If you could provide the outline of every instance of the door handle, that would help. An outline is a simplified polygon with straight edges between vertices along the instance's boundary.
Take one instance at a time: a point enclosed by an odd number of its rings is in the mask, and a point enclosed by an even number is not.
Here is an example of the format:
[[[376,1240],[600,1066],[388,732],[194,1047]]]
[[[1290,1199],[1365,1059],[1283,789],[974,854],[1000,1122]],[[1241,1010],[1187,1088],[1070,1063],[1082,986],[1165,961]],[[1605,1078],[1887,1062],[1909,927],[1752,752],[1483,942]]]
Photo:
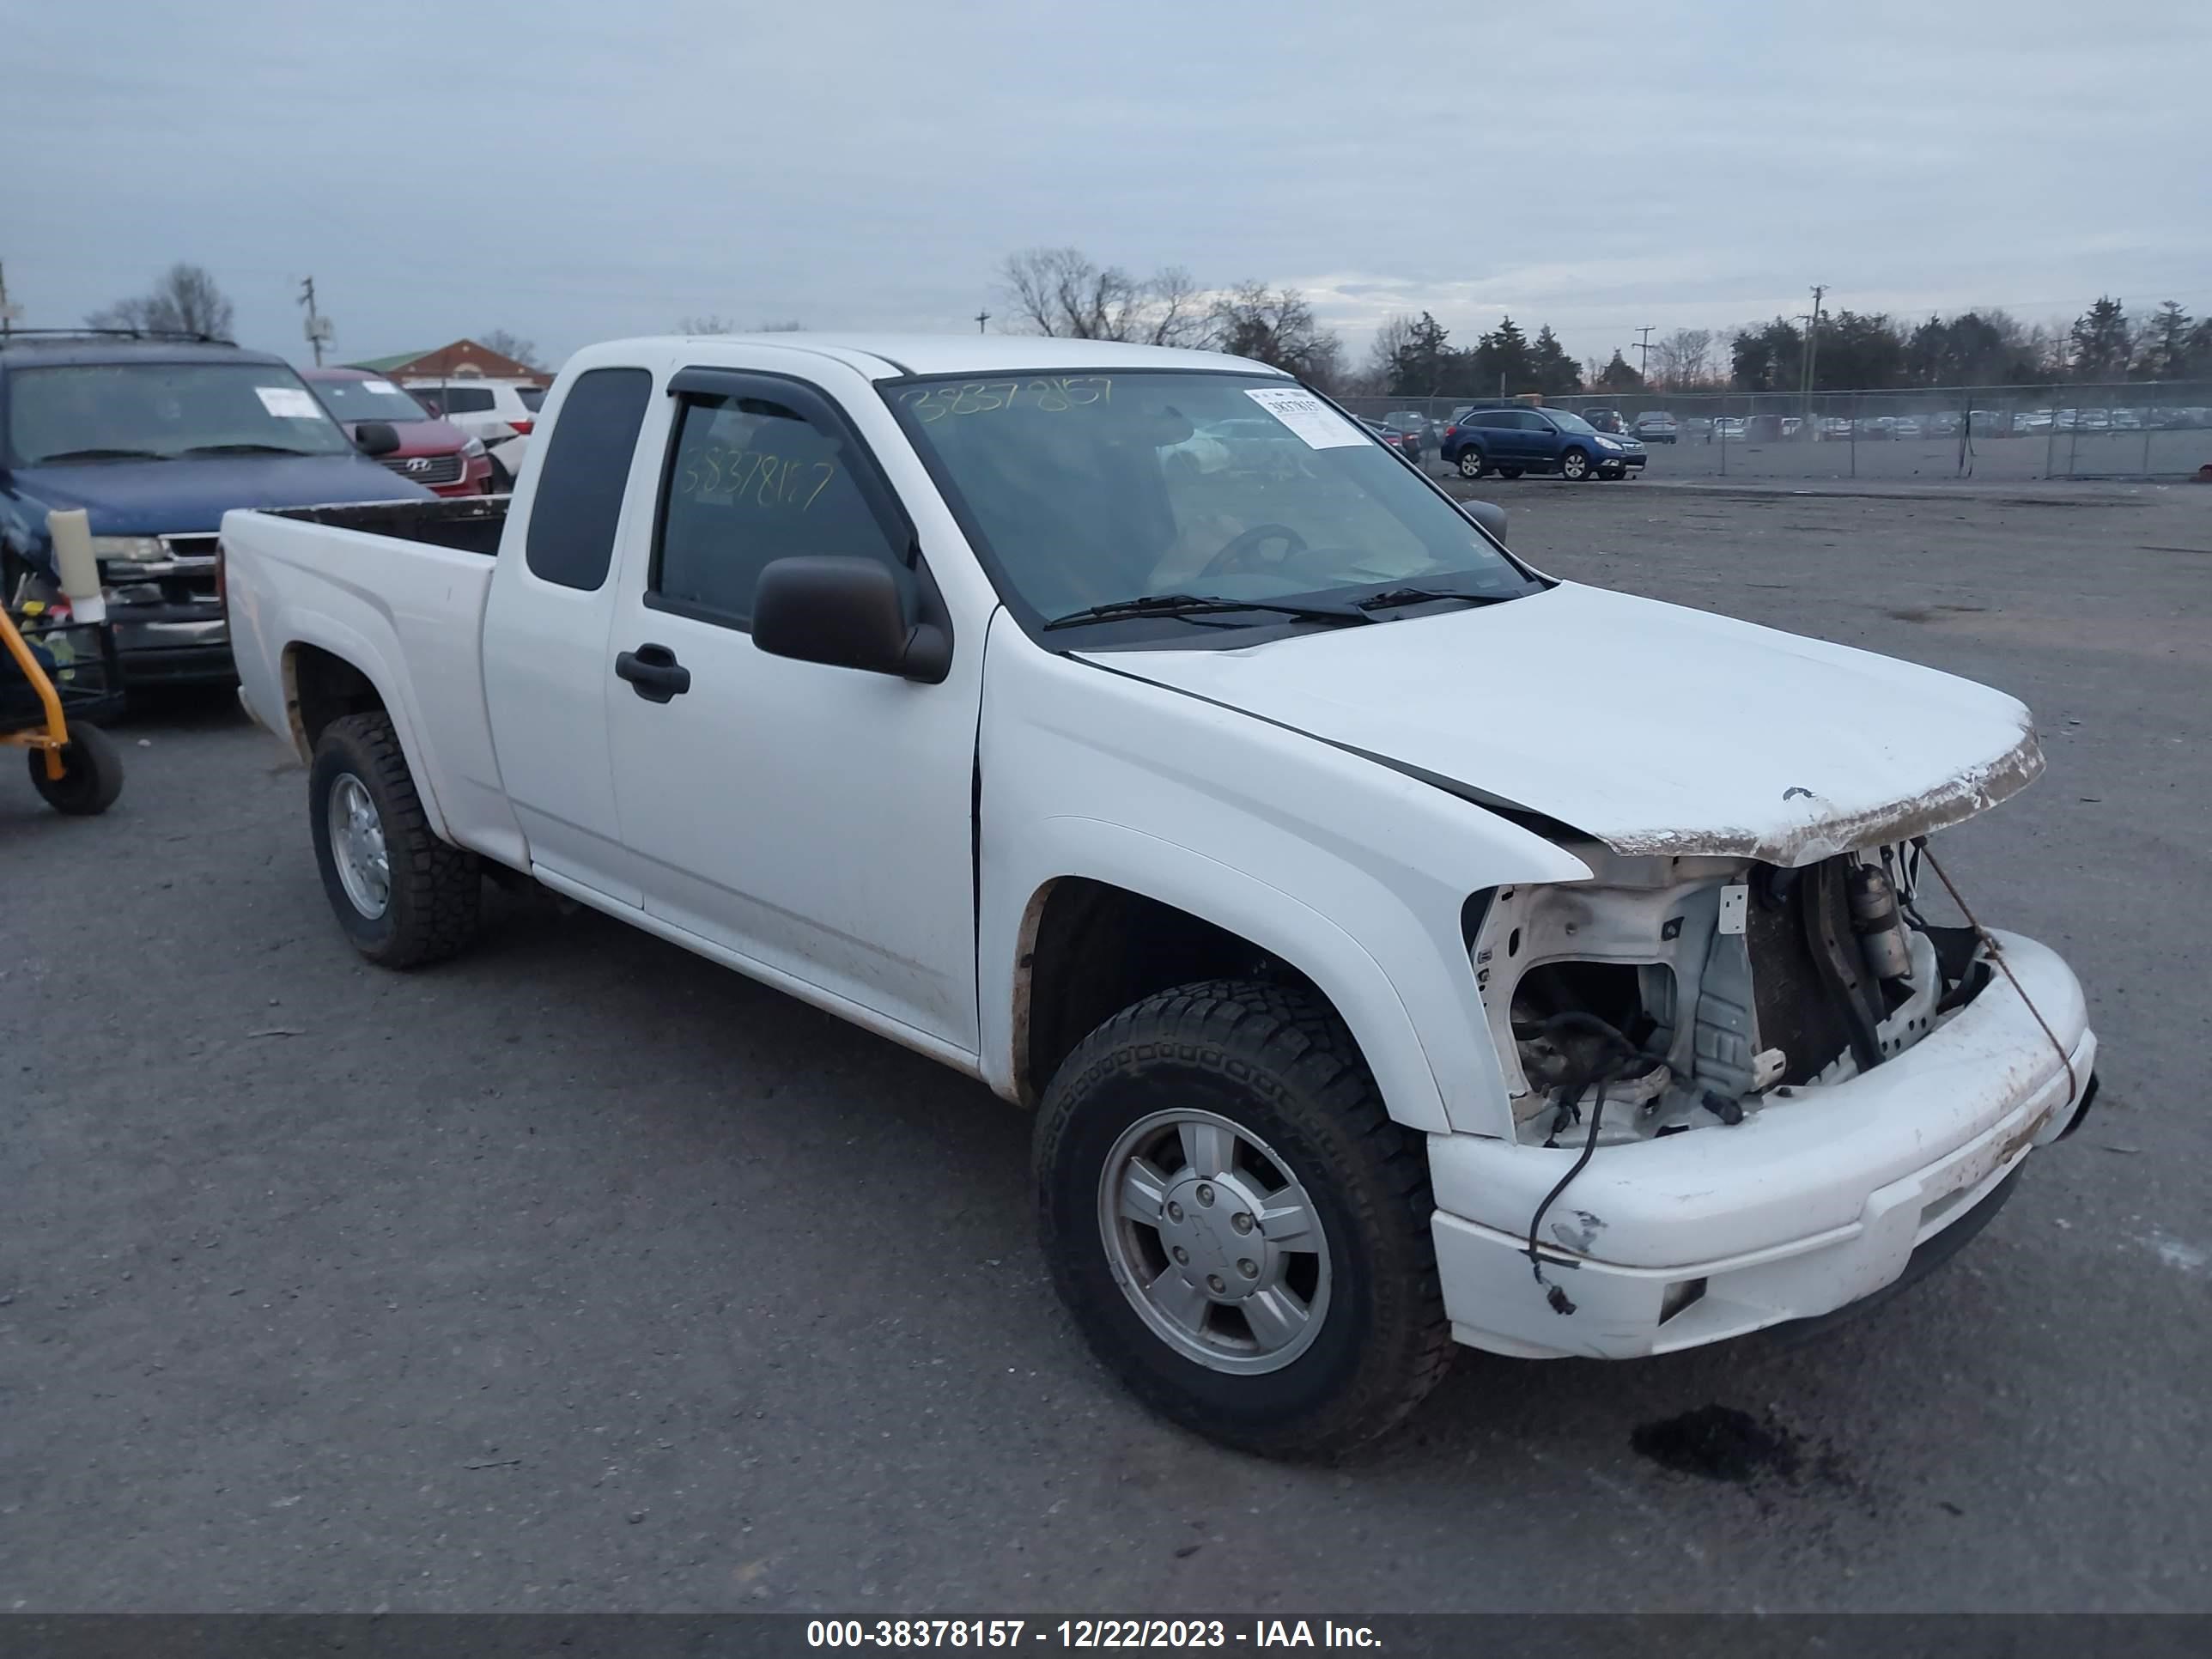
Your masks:
[[[670,648],[656,643],[645,643],[632,651],[622,652],[616,659],[616,676],[631,684],[639,696],[664,704],[690,689],[690,672],[679,664]]]

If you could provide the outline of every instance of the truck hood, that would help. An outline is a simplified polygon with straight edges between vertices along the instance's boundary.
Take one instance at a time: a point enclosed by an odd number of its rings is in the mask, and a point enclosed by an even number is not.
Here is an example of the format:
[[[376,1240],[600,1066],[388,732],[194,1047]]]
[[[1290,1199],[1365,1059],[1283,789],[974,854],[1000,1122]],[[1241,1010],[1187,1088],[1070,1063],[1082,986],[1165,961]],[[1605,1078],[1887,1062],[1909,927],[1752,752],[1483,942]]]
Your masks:
[[[9,477],[10,507],[43,542],[46,510],[87,508],[92,534],[112,535],[207,532],[218,529],[222,513],[234,508],[301,507],[378,501],[431,499],[431,494],[357,453],[326,456],[232,456],[157,461],[99,462],[18,470]]]
[[[1298,635],[1245,648],[1083,652],[1086,660],[1260,717],[1421,775],[1486,805],[1553,818],[1625,854],[1748,857],[1790,867],[1812,863],[1840,851],[1908,838],[1966,818],[2018,791],[2044,764],[2027,709],[2009,696],[1934,670],[1687,609],[1572,583],[1522,599],[1376,625]]]

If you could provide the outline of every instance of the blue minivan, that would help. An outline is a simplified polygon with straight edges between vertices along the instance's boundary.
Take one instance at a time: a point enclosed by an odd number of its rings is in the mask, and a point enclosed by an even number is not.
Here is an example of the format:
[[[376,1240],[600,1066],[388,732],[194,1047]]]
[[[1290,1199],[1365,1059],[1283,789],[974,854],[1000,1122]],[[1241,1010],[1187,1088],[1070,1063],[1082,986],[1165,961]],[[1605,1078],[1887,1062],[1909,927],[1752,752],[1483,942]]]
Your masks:
[[[1643,469],[1648,459],[1644,444],[1632,437],[1599,432],[1580,416],[1565,410],[1525,405],[1468,409],[1445,428],[1439,454],[1465,478],[1478,479],[1492,471],[1510,480],[1528,472],[1555,472],[1569,481],[1621,478]]]
[[[46,517],[51,509],[86,509],[125,684],[233,679],[234,672],[216,576],[216,530],[228,509],[433,499],[428,491],[380,465],[368,452],[397,447],[397,434],[365,428],[360,448],[283,358],[204,338],[88,331],[54,336],[16,332],[0,337],[0,602],[12,608],[58,592]]]

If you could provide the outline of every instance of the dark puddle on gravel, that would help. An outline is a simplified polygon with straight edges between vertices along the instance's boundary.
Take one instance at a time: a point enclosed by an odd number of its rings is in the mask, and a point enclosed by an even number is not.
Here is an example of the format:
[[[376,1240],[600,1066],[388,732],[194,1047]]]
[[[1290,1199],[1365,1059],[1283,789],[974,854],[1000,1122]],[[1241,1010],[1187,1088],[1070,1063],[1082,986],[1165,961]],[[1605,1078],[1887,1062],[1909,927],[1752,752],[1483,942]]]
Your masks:
[[[1824,1444],[1811,1442],[1769,1415],[1761,1419],[1734,1408],[1708,1404],[1677,1417],[1641,1425],[1631,1432],[1632,1449],[1671,1472],[1747,1487],[1770,1480],[1798,1486],[1812,1482],[1849,1490],[1857,1486],[1838,1454]]]

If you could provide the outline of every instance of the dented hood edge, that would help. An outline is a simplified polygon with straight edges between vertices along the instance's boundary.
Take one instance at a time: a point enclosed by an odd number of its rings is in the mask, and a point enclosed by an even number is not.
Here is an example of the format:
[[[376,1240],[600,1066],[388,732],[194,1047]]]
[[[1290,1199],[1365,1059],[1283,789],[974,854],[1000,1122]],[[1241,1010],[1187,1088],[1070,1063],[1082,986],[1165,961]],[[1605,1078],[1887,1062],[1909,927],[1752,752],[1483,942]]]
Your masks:
[[[1964,769],[1940,785],[1883,807],[1851,813],[1819,815],[1815,806],[1803,823],[1786,829],[1698,828],[1600,835],[1496,793],[1383,754],[1342,744],[1332,744],[1508,817],[1555,842],[1562,838],[1595,841],[1625,856],[1697,856],[1749,859],[1784,867],[1809,866],[1843,852],[1907,841],[1965,821],[2013,796],[2040,775],[2046,764],[2034,728],[2024,720],[2019,741],[1994,759]]]

